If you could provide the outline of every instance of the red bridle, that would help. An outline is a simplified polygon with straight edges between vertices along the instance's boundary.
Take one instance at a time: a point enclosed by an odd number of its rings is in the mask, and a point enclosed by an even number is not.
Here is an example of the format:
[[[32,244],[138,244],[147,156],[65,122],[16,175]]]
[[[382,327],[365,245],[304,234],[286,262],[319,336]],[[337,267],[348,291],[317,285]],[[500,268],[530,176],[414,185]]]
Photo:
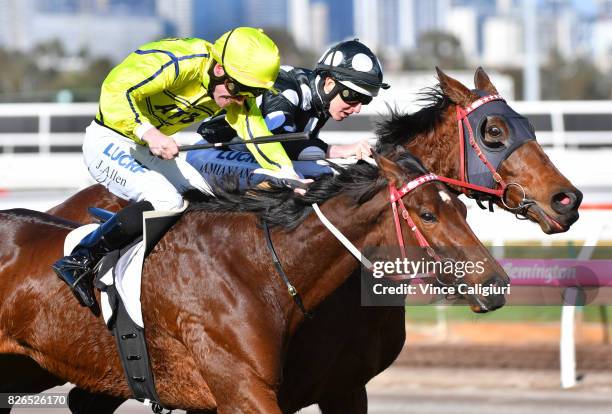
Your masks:
[[[505,100],[498,94],[494,94],[485,96],[475,101],[465,109],[457,104],[456,109],[458,128],[458,135],[460,151],[460,180],[456,180],[444,177],[440,180],[450,184],[462,187],[464,193],[467,194],[467,189],[469,189],[494,195],[498,197],[502,198],[506,189],[507,185],[495,169],[487,159],[475,139],[473,131],[471,126],[467,119],[467,117],[472,111],[486,103],[496,100]],[[487,187],[471,184],[465,180],[465,158],[464,135],[464,124],[468,132],[468,141],[480,159],[491,173],[495,181],[501,187],[498,189],[491,189]]]
[[[417,226],[411,217],[403,202],[402,198],[415,189],[431,181],[440,180],[440,177],[432,173],[420,176],[408,182],[398,189],[392,184],[389,185],[390,199],[394,218],[396,233],[403,260],[407,257],[404,242],[399,216],[398,211],[398,204],[402,216],[411,230],[415,235],[420,247],[425,248],[429,256],[436,260],[439,260],[433,249]]]
[[[503,200],[508,185],[487,159],[475,139],[473,130],[466,116],[482,105],[495,100],[504,100],[498,93],[481,97],[466,108],[456,105],[460,154],[460,176],[459,180],[430,173],[413,179],[398,189],[394,185],[389,185],[390,199],[398,241],[403,259],[407,258],[398,211],[398,205],[402,215],[408,226],[414,234],[420,247],[424,248],[432,259],[441,260],[411,217],[402,200],[404,196],[420,186],[431,181],[439,181],[462,188],[463,192],[467,195],[469,189],[497,196]],[[468,141],[479,157],[493,176],[495,182],[500,186],[497,190],[467,182],[465,178],[465,159],[464,134],[464,124],[468,134]],[[401,275],[398,279],[406,279]],[[423,277],[422,274],[416,277]]]

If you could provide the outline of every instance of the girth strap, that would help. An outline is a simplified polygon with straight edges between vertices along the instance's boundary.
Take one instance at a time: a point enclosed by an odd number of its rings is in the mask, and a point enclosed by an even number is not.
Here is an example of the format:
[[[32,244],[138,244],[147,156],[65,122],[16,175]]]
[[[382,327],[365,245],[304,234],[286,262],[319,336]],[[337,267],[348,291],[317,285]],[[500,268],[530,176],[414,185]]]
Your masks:
[[[146,343],[144,329],[137,325],[130,317],[127,312],[121,299],[115,289],[114,285],[109,288],[117,303],[116,315],[112,329],[113,335],[115,336],[120,358],[129,387],[134,397],[148,405],[150,402],[153,413],[171,413],[171,410],[167,410],[159,403],[160,399],[156,391],[154,377],[151,366]]]
[[[296,304],[302,312],[306,318],[311,318],[314,316],[306,310],[301,297],[299,293],[296,288],[292,285],[288,277],[284,271],[281,264],[277,254],[275,251],[272,240],[270,234],[269,227],[265,220],[261,220],[263,228],[267,246],[271,254],[273,262],[278,274],[280,275],[287,288],[288,292],[293,299]]]

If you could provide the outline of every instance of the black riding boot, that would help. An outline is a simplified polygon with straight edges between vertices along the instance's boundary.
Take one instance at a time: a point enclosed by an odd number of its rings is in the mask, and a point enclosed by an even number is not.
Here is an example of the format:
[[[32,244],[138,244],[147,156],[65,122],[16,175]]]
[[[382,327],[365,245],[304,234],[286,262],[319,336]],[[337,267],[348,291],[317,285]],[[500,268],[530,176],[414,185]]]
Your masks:
[[[93,290],[93,282],[94,270],[96,266],[106,253],[125,247],[142,233],[142,212],[154,209],[149,202],[140,202],[128,206],[120,211],[89,234],[75,247],[70,256],[66,256],[54,263],[52,267],[60,279],[69,285],[82,306],[92,308],[96,305],[96,301]]]

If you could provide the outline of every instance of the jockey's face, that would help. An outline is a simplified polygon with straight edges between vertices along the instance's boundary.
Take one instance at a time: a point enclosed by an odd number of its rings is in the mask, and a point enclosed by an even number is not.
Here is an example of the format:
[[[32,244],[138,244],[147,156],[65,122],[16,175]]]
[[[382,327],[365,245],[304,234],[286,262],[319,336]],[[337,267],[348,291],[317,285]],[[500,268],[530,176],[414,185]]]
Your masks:
[[[246,96],[240,95],[231,95],[227,89],[224,83],[219,83],[221,84],[216,85],[212,93],[214,100],[220,108],[225,108],[232,104],[243,105],[246,99]],[[221,77],[225,75],[225,73],[222,66],[218,64],[215,64],[214,71],[215,76]]]
[[[362,104],[358,102],[356,103],[347,103],[341,98],[340,94],[336,94],[330,102],[329,109],[329,113],[332,118],[337,121],[341,121],[355,113],[359,113],[362,107]],[[335,81],[330,77],[326,77],[324,85],[324,90],[327,94],[333,89],[335,85]]]

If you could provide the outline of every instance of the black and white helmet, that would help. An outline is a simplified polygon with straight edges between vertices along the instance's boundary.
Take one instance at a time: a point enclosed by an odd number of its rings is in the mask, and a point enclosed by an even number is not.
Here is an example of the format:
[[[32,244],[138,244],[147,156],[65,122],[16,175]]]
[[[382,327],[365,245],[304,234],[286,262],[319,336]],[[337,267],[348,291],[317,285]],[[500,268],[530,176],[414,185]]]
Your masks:
[[[327,50],[321,57],[314,70],[319,74],[327,73],[336,80],[345,86],[357,92],[367,96],[373,97],[377,96],[380,88],[388,89],[389,85],[383,82],[383,72],[380,62],[371,50],[357,39],[337,43]]]

